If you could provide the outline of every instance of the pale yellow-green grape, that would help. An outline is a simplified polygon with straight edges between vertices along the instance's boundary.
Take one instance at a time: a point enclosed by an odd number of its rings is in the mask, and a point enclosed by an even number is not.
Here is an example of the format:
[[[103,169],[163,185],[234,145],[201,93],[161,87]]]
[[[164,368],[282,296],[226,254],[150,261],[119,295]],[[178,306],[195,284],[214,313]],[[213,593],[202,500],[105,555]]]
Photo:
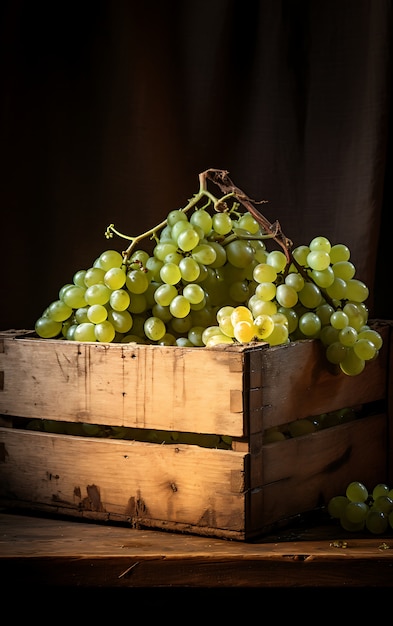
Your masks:
[[[167,284],[163,284],[156,289],[154,293],[154,299],[156,303],[162,306],[169,306],[172,301],[178,293],[176,287],[173,285]]]
[[[254,268],[253,275],[254,280],[258,283],[269,282],[273,283],[277,277],[277,272],[275,268],[267,263],[260,263]]]
[[[179,209],[175,209],[171,211],[170,211],[167,216],[167,222],[170,227],[172,227],[176,222],[181,221],[188,221],[188,218],[185,212],[184,212]]]
[[[213,215],[212,222],[212,227],[217,234],[221,235],[225,235],[229,233],[232,229],[232,222],[231,218],[229,214],[225,212],[220,212]]]
[[[284,344],[288,342],[288,338],[289,336],[288,331],[288,327],[284,324],[274,324],[274,329],[266,339],[267,342],[272,346]]]
[[[223,344],[233,344],[234,340],[230,337],[227,336],[222,333],[221,333],[210,336],[205,345],[209,348],[212,347]]]
[[[251,240],[250,243],[251,246],[254,250],[254,257],[257,264],[262,263],[266,263],[267,258],[268,254],[266,247],[263,241],[257,240]]]
[[[165,256],[164,260],[164,264],[170,263],[174,263],[179,266],[180,261],[184,258],[182,253],[177,252],[173,252]]]
[[[300,331],[304,336],[309,337],[317,337],[321,329],[321,322],[317,314],[311,311],[305,313],[299,318],[298,323],[298,327]]]
[[[383,344],[382,336],[376,330],[372,329],[365,329],[358,332],[358,339],[366,339],[370,341],[374,344],[376,350],[379,351],[381,348]]]
[[[285,255],[282,251],[278,250],[274,250],[269,253],[267,257],[267,264],[272,266],[276,271],[278,273],[282,272],[286,268],[287,260]]]
[[[333,280],[332,284],[326,287],[326,292],[329,297],[336,300],[342,300],[346,298],[347,290],[347,284],[345,280],[339,277],[335,276],[334,280]]]
[[[211,231],[212,229],[212,217],[209,212],[204,209],[196,209],[192,214],[189,220],[193,226],[199,226],[203,231],[206,237]]]
[[[257,282],[255,289],[255,295],[262,300],[267,301],[273,300],[275,297],[277,288],[275,282]]]
[[[178,265],[174,263],[164,263],[160,271],[160,277],[163,282],[170,285],[176,285],[181,279],[181,273]]]
[[[333,364],[337,364],[341,363],[344,359],[347,353],[347,347],[339,341],[337,341],[329,344],[326,348],[326,357],[329,362]]]
[[[99,283],[104,283],[104,279],[106,272],[101,268],[92,266],[94,267],[87,269],[85,275],[84,279],[84,283],[86,288],[92,285]]]
[[[130,261],[130,267],[133,269],[138,269],[145,268],[148,260],[150,256],[149,253],[144,250],[138,249],[131,254],[129,261]]]
[[[332,327],[338,330],[342,330],[344,328],[349,325],[349,320],[348,316],[344,311],[338,310],[333,312],[330,318],[330,323]]]
[[[300,266],[305,267],[307,266],[307,259],[309,252],[310,254],[310,249],[308,246],[304,245],[300,245],[293,249],[292,254],[293,257]]]
[[[254,252],[252,247],[248,241],[244,240],[236,240],[229,243],[226,247],[226,251],[228,262],[237,268],[246,268],[253,260],[254,256]]]
[[[353,302],[347,302],[343,308],[343,313],[347,314],[348,320],[348,324],[355,328],[359,332],[362,327],[366,321],[364,317],[364,313],[361,308],[359,308],[358,304]]]
[[[113,326],[116,332],[123,333],[128,333],[131,329],[133,325],[133,319],[134,319],[128,311],[120,311],[108,310],[108,320]]]
[[[98,324],[102,322],[107,319],[108,311],[106,307],[100,304],[96,304],[87,308],[87,317],[88,321],[93,323]]]
[[[215,262],[217,255],[216,251],[215,251],[214,247],[206,243],[197,245],[191,252],[191,257],[195,260],[200,264],[205,265],[209,265]]]
[[[177,238],[177,244],[180,249],[185,252],[188,252],[195,248],[199,244],[200,238],[199,234],[198,234],[197,230],[191,227],[191,228],[185,230],[180,233]]]
[[[183,257],[179,263],[179,267],[181,275],[181,279],[188,282],[192,282],[196,281],[199,277],[200,273],[200,265],[196,260],[191,257]]]
[[[58,336],[61,332],[62,328],[62,322],[54,320],[47,316],[42,316],[38,318],[35,324],[35,333],[42,338],[54,338]]]
[[[305,282],[304,287],[298,293],[298,297],[301,304],[307,308],[314,309],[321,304],[323,299],[319,287],[313,283]]]
[[[254,319],[251,311],[247,306],[239,305],[234,308],[230,315],[231,322],[234,327],[239,321],[247,321],[252,323]]]
[[[80,270],[76,272],[73,277],[73,284],[81,286],[81,287],[85,287],[85,280],[86,270]]]
[[[277,286],[276,293],[276,300],[279,305],[286,308],[294,308],[298,301],[298,293],[293,287],[289,285],[284,283]]]
[[[320,318],[321,324],[323,326],[330,324],[330,318],[332,314],[334,311],[333,307],[329,304],[325,302],[316,307],[315,311],[319,318]]]
[[[113,310],[118,311],[124,311],[129,308],[130,302],[130,295],[128,291],[123,289],[118,289],[111,292],[109,303]]]
[[[336,244],[331,247],[329,254],[332,264],[343,261],[348,261],[350,258],[350,251],[348,247],[344,244]]]
[[[339,342],[343,345],[349,347],[354,346],[354,345],[358,339],[358,332],[353,327],[348,325],[339,331]]]
[[[272,315],[276,313],[278,308],[276,303],[273,301],[264,301],[258,298],[254,299],[250,304],[250,308],[255,319],[259,315]]]
[[[328,253],[330,253],[331,248],[331,244],[329,240],[325,237],[323,236],[318,236],[313,238],[309,244],[309,247],[310,251],[324,251]]]
[[[188,283],[183,289],[183,296],[192,304],[199,304],[204,300],[205,296],[205,292],[199,284],[193,283]]]
[[[222,316],[218,322],[218,325],[223,334],[224,334],[230,337],[234,337],[234,329],[233,324],[232,324],[230,315],[226,316]]]
[[[146,269],[148,272],[148,276],[152,281],[156,281],[160,280],[160,271],[163,265],[163,261],[161,261],[155,257],[153,256],[147,260],[145,265]]]
[[[351,376],[355,376],[359,374],[364,370],[365,366],[365,360],[358,357],[355,353],[353,348],[347,348],[347,353],[344,359],[340,363],[340,367],[344,373]]]
[[[102,283],[98,283],[90,286],[86,290],[84,296],[85,300],[88,305],[99,304],[103,305],[109,302],[111,291],[106,285]]]
[[[368,299],[369,294],[369,290],[365,284],[365,283],[359,280],[353,278],[348,280],[347,281],[347,291],[346,295],[347,299],[357,302],[363,302]]]
[[[341,278],[346,281],[351,279],[355,276],[356,269],[353,263],[349,261],[340,261],[333,264],[332,267],[334,273],[336,277]]]
[[[377,353],[375,346],[372,342],[366,339],[361,338],[356,341],[353,345],[353,350],[356,355],[359,359],[363,359],[364,361],[368,361],[373,359]]]
[[[246,212],[239,218],[237,223],[238,227],[245,230],[254,235],[260,233],[260,228],[259,224],[253,216],[248,212]]]
[[[212,268],[219,268],[224,266],[227,261],[227,255],[226,250],[219,242],[213,241],[209,241],[209,246],[216,252],[216,259],[208,265]]]
[[[126,274],[124,268],[114,267],[116,268],[110,268],[104,275],[104,284],[108,287],[113,290],[120,289],[125,285],[126,279]]]
[[[62,294],[62,299],[65,304],[74,309],[86,306],[87,302],[85,298],[86,289],[77,285],[72,285],[66,288]]]
[[[204,345],[202,338],[202,336],[204,331],[204,327],[202,326],[192,326],[189,330],[187,336],[190,342],[197,347],[200,347]]]
[[[307,256],[307,265],[313,270],[323,271],[330,266],[330,258],[329,253],[323,250],[311,250]]]
[[[166,327],[163,321],[156,317],[149,317],[144,324],[144,331],[147,338],[153,341],[159,341],[166,333]]]
[[[123,257],[118,251],[114,250],[109,250],[102,252],[98,259],[98,263],[100,268],[107,272],[110,268],[115,267],[120,267],[123,263]]]
[[[277,310],[277,314],[278,313],[284,314],[287,319],[288,327],[288,331],[290,335],[295,332],[298,327],[298,316],[297,312],[293,309],[280,306]],[[256,319],[255,322],[256,324]]]
[[[297,292],[301,291],[303,287],[305,282],[303,277],[300,273],[296,272],[290,272],[285,278],[285,284],[291,287]]]
[[[97,341],[102,342],[112,342],[115,337],[115,327],[107,320],[103,321],[95,325],[95,336]]]
[[[75,330],[74,335],[74,340],[80,342],[96,342],[95,329],[95,324],[88,322],[84,322],[86,323],[79,324]]]
[[[224,334],[220,328],[216,325],[209,325],[211,326],[206,326],[202,334],[202,340],[205,346],[210,339],[212,336],[217,335],[224,336]]]
[[[325,289],[332,286],[335,280],[335,276],[333,271],[330,265],[323,270],[312,270],[310,275],[314,282],[320,287]]]
[[[47,310],[47,315],[53,320],[58,322],[62,322],[68,319],[72,314],[73,309],[61,300],[56,300],[50,304]]]
[[[179,294],[170,302],[169,307],[171,313],[174,317],[179,318],[183,318],[187,316],[190,312],[190,303],[188,299],[184,296]]]
[[[178,247],[175,240],[171,239],[163,242],[158,242],[154,248],[153,254],[156,259],[160,261],[164,261],[165,257],[172,253],[176,252]]]
[[[77,324],[90,321],[87,314],[90,307],[89,306],[85,306],[74,310],[74,317]]]
[[[142,294],[146,292],[148,288],[150,282],[148,273],[138,269],[127,272],[126,279],[125,283],[126,287],[131,294]],[[162,264],[158,270],[158,274],[162,268]]]
[[[164,323],[167,323],[172,320],[172,315],[170,311],[169,306],[163,306],[159,304],[155,303],[151,309],[151,310],[153,317],[157,317],[161,319]]]

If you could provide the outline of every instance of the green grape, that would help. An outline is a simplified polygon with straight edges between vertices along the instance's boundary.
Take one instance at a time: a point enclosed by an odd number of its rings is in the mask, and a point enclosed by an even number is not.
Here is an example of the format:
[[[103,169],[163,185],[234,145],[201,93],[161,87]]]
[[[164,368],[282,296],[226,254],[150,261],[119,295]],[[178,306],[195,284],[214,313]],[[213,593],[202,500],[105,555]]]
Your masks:
[[[273,300],[275,298],[277,289],[275,283],[271,282],[259,282],[256,286],[255,291],[255,295],[262,300],[267,301]],[[283,285],[278,286],[282,287]],[[297,295],[296,298],[297,300]]]
[[[354,277],[356,270],[355,266],[349,261],[338,261],[340,262],[333,263],[332,266],[333,271],[336,277],[343,279],[344,281],[348,281]]]
[[[109,269],[104,275],[103,281],[105,285],[112,290],[121,289],[124,285],[126,281],[126,274],[123,268],[114,267]]]
[[[79,324],[75,330],[74,335],[74,340],[78,342],[96,342],[95,329],[95,324],[90,322],[85,322],[80,324]]]
[[[131,267],[137,269],[145,268],[150,255],[149,254],[149,253],[143,250],[138,249],[133,252],[129,260],[130,264]]]
[[[98,304],[88,307],[87,312],[87,317],[88,321],[93,322],[91,323],[97,324],[102,322],[107,319],[108,312],[105,306]]]
[[[358,357],[355,353],[353,348],[349,347],[346,354],[345,358],[340,362],[340,367],[343,372],[348,375],[353,376],[359,375],[364,369],[365,365],[365,360]]]
[[[214,231],[220,235],[225,235],[229,233],[232,229],[232,221],[229,213],[225,212],[220,212],[213,215],[212,222],[212,227]]]
[[[112,323],[107,320],[105,320],[96,324],[94,329],[95,335],[96,340],[100,342],[112,342],[115,337],[115,329]]]
[[[181,279],[188,282],[193,282],[197,280],[200,274],[200,266],[196,260],[191,257],[183,257],[179,263],[179,267],[181,275]]]
[[[343,529],[348,531],[349,532],[359,532],[363,530],[365,526],[365,521],[363,520],[359,522],[352,522],[346,518],[345,511],[345,509],[340,519],[340,523]]]
[[[204,331],[204,327],[202,326],[192,326],[189,330],[187,336],[189,340],[193,345],[198,346],[203,346],[204,344],[202,338],[202,336]]]
[[[185,252],[188,252],[192,250],[199,244],[200,238],[197,232],[194,228],[189,228],[189,229],[182,231],[177,238],[177,244],[180,249]]]
[[[379,535],[384,533],[387,529],[389,524],[388,515],[380,511],[374,509],[370,509],[367,515],[366,520],[366,527],[371,533]]]
[[[272,427],[272,428],[266,430],[263,437],[263,444],[265,445],[271,443],[282,441],[286,439],[285,434],[276,427]]]
[[[323,250],[311,250],[307,256],[307,264],[312,270],[316,270],[320,271],[324,270],[330,266],[330,258],[329,253]]]
[[[283,314],[284,314],[287,319],[288,326],[288,330],[290,334],[294,332],[297,329],[298,325],[298,316],[295,310],[290,308],[282,307],[278,307],[277,312]]]
[[[238,220],[238,227],[245,230],[254,235],[259,233],[260,229],[259,223],[257,221],[249,212],[245,212]]]
[[[338,495],[331,498],[328,503],[327,509],[330,516],[335,519],[340,519],[345,508],[350,501],[346,496],[342,495]]]
[[[47,310],[47,316],[53,320],[57,322],[62,322],[66,320],[71,316],[73,309],[61,300],[56,300],[50,304]]]
[[[293,249],[292,254],[293,257],[300,266],[305,267],[306,267],[308,254],[310,253],[310,249],[308,246],[304,245],[300,245]]]
[[[153,317],[157,317],[161,319],[164,323],[167,323],[172,320],[172,315],[170,311],[169,306],[163,306],[159,304],[156,303],[152,308],[151,310]]]
[[[190,310],[190,303],[188,299],[183,295],[179,294],[173,298],[169,305],[169,309],[172,315],[177,318],[184,318],[189,314]]]
[[[255,338],[256,333],[254,323],[246,320],[242,320],[238,322],[233,326],[233,335],[235,339],[241,343],[247,343],[251,341]]]
[[[131,329],[133,325],[133,318],[128,310],[122,311],[108,310],[108,316],[107,320],[112,324],[116,332],[123,333],[128,333]]]
[[[386,514],[389,515],[393,510],[393,499],[389,497],[386,495],[379,495],[379,496],[375,498],[371,508],[375,510],[381,511]]]
[[[301,291],[304,286],[305,281],[304,280],[303,276],[297,272],[290,272],[285,278],[285,284],[291,287],[297,292]]]
[[[368,298],[369,294],[369,290],[365,284],[361,281],[357,279],[352,278],[347,280],[347,293],[346,295],[347,299],[357,302],[364,302]]]
[[[177,243],[180,234],[188,230],[195,230],[191,224],[187,221],[183,220],[185,221],[179,221],[174,224],[171,231],[173,240]]]
[[[35,330],[36,334],[42,338],[54,338],[58,336],[61,332],[62,328],[62,322],[54,320],[47,316],[40,316],[35,323]]]
[[[348,261],[350,257],[350,250],[346,245],[342,244],[336,244],[331,247],[330,254],[331,263],[334,264],[341,261]]]
[[[375,357],[376,353],[375,345],[370,341],[366,339],[358,339],[353,345],[353,350],[357,357],[366,361],[373,359]]]
[[[279,284],[276,289],[276,300],[280,306],[285,307],[289,309],[295,307],[298,301],[298,292],[294,288],[287,284]]]
[[[275,324],[271,316],[267,315],[257,315],[254,320],[254,326],[256,338],[260,340],[266,341],[273,331]]]
[[[85,271],[84,283],[86,288],[98,283],[104,283],[104,279],[106,272],[102,269],[98,267],[92,267]]]
[[[317,314],[311,311],[309,311],[300,316],[298,323],[298,327],[301,333],[307,337],[312,337],[317,336],[321,329],[321,322]]]
[[[364,502],[358,502],[350,501],[346,506],[342,513],[342,517],[343,516],[351,523],[357,524],[365,521],[366,517],[368,513],[369,509],[368,505]]]
[[[329,304],[325,302],[321,304],[317,307],[315,311],[319,318],[321,322],[321,326],[325,326],[330,324],[330,318],[332,314],[334,311],[333,307]]]
[[[379,497],[382,496],[386,496],[388,495],[390,490],[388,485],[384,483],[377,483],[379,484],[375,485],[371,494],[374,501]]]
[[[360,330],[358,333],[358,339],[365,339],[371,341],[374,345],[376,352],[380,350],[383,344],[382,336],[376,331],[372,329],[366,329],[364,330]]]
[[[85,298],[86,290],[85,288],[76,285],[68,287],[63,293],[62,298],[63,302],[71,308],[74,309],[80,308],[86,306],[87,302]]]
[[[331,244],[329,240],[325,237],[321,236],[316,236],[318,237],[313,238],[309,244],[309,247],[310,251],[324,251],[328,253],[330,253],[331,248]]]
[[[329,266],[323,270],[312,270],[310,274],[314,282],[320,287],[325,289],[333,285],[335,278],[334,273],[331,267]]]
[[[154,249],[153,254],[156,259],[163,262],[168,255],[176,252],[178,247],[176,241],[172,240],[157,243]]]
[[[329,362],[333,364],[337,364],[341,363],[344,359],[346,355],[347,351],[347,347],[340,342],[336,341],[328,345],[326,349],[326,357]]]
[[[288,342],[288,338],[289,334],[288,331],[288,327],[284,324],[280,324],[276,323],[278,324],[274,324],[274,328],[273,330],[266,339],[270,346],[280,345]]]
[[[253,276],[254,280],[258,283],[262,283],[267,282],[274,283],[277,277],[277,272],[275,268],[267,263],[260,263],[253,269]]]
[[[346,491],[346,495],[348,499],[352,502],[366,502],[369,495],[368,491],[366,487],[362,482],[358,481],[353,481],[348,484]]]
[[[183,296],[192,304],[197,304],[201,303],[204,299],[205,293],[201,286],[195,283],[188,283],[183,289]]]
[[[216,258],[210,265],[211,268],[219,268],[224,266],[227,260],[227,254],[225,248],[219,243],[215,241],[209,241],[209,246],[212,247],[216,254]],[[251,263],[250,266],[251,268]]]
[[[298,294],[299,300],[302,305],[309,309],[314,309],[319,306],[322,302],[322,296],[319,287],[313,283],[309,283],[305,282],[304,286]]]
[[[260,315],[267,315],[271,316],[277,313],[277,304],[271,300],[266,302],[258,298],[250,303],[250,307],[254,317],[255,318]]]
[[[345,327],[339,331],[339,342],[344,346],[354,346],[354,345],[358,339],[358,334],[356,330],[352,327],[351,326],[347,326]]]
[[[335,299],[339,301],[346,298],[347,289],[347,285],[346,281],[339,277],[335,277],[331,285],[326,287],[326,292],[330,298]]]
[[[164,335],[160,340],[158,340],[157,344],[163,346],[172,346],[176,345],[176,337],[172,334],[167,332]]]
[[[287,264],[287,259],[284,253],[279,250],[275,250],[268,253],[267,260],[267,264],[275,268],[277,273],[282,272],[285,268]]]
[[[160,271],[160,277],[163,282],[170,285],[175,285],[180,282],[181,278],[181,273],[178,265],[174,263],[164,263]]]
[[[253,249],[249,242],[245,240],[236,240],[229,243],[226,247],[226,251],[228,262],[237,268],[246,268],[253,260],[254,254]]]
[[[156,317],[152,316],[147,319],[144,324],[144,331],[147,338],[153,341],[157,341],[161,340],[166,333],[166,327],[163,321]]]
[[[173,226],[176,222],[181,221],[187,221],[188,219],[186,214],[182,211],[178,209],[177,209],[170,211],[167,217],[167,222],[169,226]]]
[[[289,424],[288,429],[290,434],[293,438],[310,434],[316,430],[315,425],[310,421],[306,419],[297,419]]]
[[[142,313],[147,310],[148,306],[147,305],[147,300],[145,294],[131,294],[130,299],[130,303],[128,307],[128,311],[132,314]]]
[[[212,218],[210,214],[204,209],[196,209],[192,214],[189,220],[193,226],[199,226],[203,231],[205,235],[208,235],[212,229]]]
[[[319,336],[319,338],[323,345],[326,347],[331,344],[335,342],[339,342],[339,333],[340,331],[329,325],[322,327]]]
[[[121,267],[123,263],[123,257],[118,251],[114,250],[109,250],[102,252],[98,259],[98,263],[100,268],[104,270],[105,272],[114,267]]]
[[[83,287],[85,287],[85,280],[86,270],[79,270],[74,274],[73,279],[73,284]]]
[[[156,289],[154,293],[154,299],[156,303],[162,306],[169,306],[172,301],[178,294],[176,287],[173,285],[167,284],[163,284]]]
[[[216,251],[215,251],[214,247],[208,244],[200,244],[191,251],[191,257],[195,260],[200,264],[205,265],[209,265],[215,262],[217,255]]]
[[[246,302],[250,295],[249,283],[245,280],[241,281],[236,281],[231,284],[229,290],[229,295],[232,300],[239,303]]]
[[[332,327],[338,330],[341,330],[349,325],[349,319],[347,315],[344,311],[338,310],[333,313],[330,318],[330,323]]]
[[[111,291],[106,285],[102,283],[98,283],[90,286],[85,290],[84,298],[87,304],[91,305],[95,304],[99,304],[103,305],[109,302]],[[64,295],[66,296],[68,292]]]
[[[172,317],[169,324],[171,330],[176,336],[178,335],[187,336],[189,331],[193,325],[193,321],[191,315],[189,314],[181,318],[179,317]]]
[[[153,256],[147,260],[145,268],[148,272],[148,276],[152,281],[156,281],[160,280],[160,271],[164,263],[158,259]],[[126,285],[130,292],[130,285]]]
[[[126,290],[122,289],[118,289],[113,291],[110,295],[109,303],[113,310],[118,311],[124,311],[129,308],[130,302],[130,294]]]

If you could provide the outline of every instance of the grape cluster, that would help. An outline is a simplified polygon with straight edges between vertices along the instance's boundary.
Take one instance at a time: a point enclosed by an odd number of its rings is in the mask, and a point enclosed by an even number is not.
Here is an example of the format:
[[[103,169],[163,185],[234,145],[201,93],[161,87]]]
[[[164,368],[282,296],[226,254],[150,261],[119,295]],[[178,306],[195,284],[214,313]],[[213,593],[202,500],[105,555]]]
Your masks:
[[[384,483],[379,483],[369,492],[366,486],[361,481],[353,481],[348,484],[345,495],[338,495],[333,497],[329,500],[327,510],[332,519],[338,520],[342,528],[350,532],[358,532],[366,530],[374,534],[379,535],[393,529],[393,489]]]
[[[325,236],[317,236],[308,243],[289,250],[267,249],[266,241],[272,239],[252,212],[240,207],[238,202],[221,204],[219,211],[209,195],[207,204],[201,206],[191,201],[187,208],[170,211],[165,221],[144,235],[132,239],[132,244],[126,252],[121,253],[112,249],[105,250],[88,269],[76,271],[71,282],[61,287],[57,299],[49,304],[35,324],[35,331],[40,338],[55,338],[87,342],[131,342],[169,346],[210,347],[222,344],[261,342],[274,346],[297,340],[319,338],[325,348],[327,360],[348,375],[356,375],[362,372],[367,362],[376,358],[382,345],[381,335],[368,324],[368,310],[365,302],[369,294],[367,286],[355,276],[356,269],[351,261],[349,247],[340,243],[332,245]],[[152,234],[153,248],[150,253],[136,245],[147,234]],[[108,238],[118,233],[111,224],[107,232]]]

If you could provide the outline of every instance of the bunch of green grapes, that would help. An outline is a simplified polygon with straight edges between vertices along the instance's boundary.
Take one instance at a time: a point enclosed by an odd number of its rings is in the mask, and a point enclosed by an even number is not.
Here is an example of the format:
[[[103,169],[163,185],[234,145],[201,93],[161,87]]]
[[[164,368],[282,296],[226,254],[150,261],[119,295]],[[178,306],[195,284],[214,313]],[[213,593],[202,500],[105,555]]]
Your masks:
[[[271,238],[251,212],[239,209],[239,203],[225,204],[225,210],[219,210],[208,204],[201,207],[191,202],[186,209],[171,210],[165,221],[144,235],[135,238],[126,253],[111,249],[106,250],[85,270],[77,271],[70,282],[61,288],[56,299],[42,313],[35,325],[36,334],[42,338],[60,338],[83,342],[115,342],[198,347],[259,342],[274,346],[297,340],[319,338],[325,348],[327,360],[349,375],[361,374],[367,362],[376,358],[382,345],[382,336],[368,325],[367,286],[355,276],[355,267],[350,260],[350,250],[343,244],[332,245],[326,237],[319,236],[285,254],[282,250],[268,250],[265,242]],[[152,253],[134,245],[150,233],[154,242]],[[108,237],[118,233],[112,225],[107,232]]]
[[[327,510],[331,518],[338,520],[342,528],[350,532],[357,532],[366,530],[374,534],[379,535],[393,529],[393,489],[384,483],[379,483],[369,492],[366,486],[361,481],[353,481],[348,484],[345,495],[338,495],[331,498],[328,504]]]

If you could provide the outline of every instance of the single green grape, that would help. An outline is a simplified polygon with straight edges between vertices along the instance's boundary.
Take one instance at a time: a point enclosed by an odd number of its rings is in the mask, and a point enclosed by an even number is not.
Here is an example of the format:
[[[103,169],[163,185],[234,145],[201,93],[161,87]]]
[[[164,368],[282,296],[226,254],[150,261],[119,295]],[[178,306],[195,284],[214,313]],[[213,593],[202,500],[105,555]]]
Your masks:
[[[359,481],[353,481],[348,484],[346,491],[346,495],[348,499],[352,502],[366,502],[369,495],[368,490],[364,484]]]

